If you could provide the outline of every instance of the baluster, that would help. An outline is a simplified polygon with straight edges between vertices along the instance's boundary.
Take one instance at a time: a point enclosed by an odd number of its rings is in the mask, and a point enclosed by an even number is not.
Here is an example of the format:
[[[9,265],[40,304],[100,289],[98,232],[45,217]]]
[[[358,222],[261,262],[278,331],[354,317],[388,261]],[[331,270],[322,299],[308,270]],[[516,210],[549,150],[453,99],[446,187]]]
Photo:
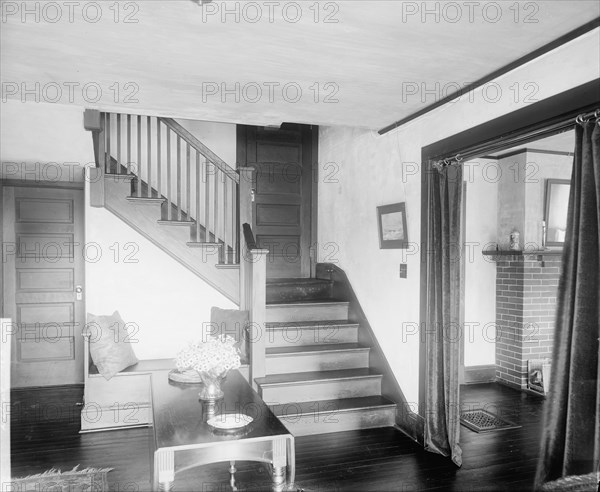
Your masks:
[[[181,179],[181,138],[178,134],[177,139],[177,188],[177,220],[181,221],[181,184],[182,186]]]
[[[228,178],[223,172],[223,228],[222,226],[223,234],[223,241],[224,243],[223,248],[224,258],[223,263],[229,263],[228,258],[227,243],[228,245],[227,236],[227,219],[228,215],[227,198],[228,195],[227,190]]]
[[[111,136],[111,113],[107,113],[106,130],[107,137],[106,146],[106,160],[105,171],[108,175],[111,171],[110,167],[111,161],[110,162],[111,156],[110,154],[111,150],[110,146]]]
[[[214,216],[213,229],[213,233],[215,237],[215,243],[219,244],[218,232],[219,234],[218,221],[218,202],[219,204],[218,197],[218,177],[219,171],[215,165],[214,182],[213,208]]]
[[[209,225],[210,209],[209,186],[209,162],[205,157],[204,162],[204,172],[203,174],[205,182],[204,184],[205,194],[205,242],[210,242],[210,237],[209,233],[210,229]]]
[[[157,117],[156,121],[157,135],[157,190],[158,197],[159,199],[162,195],[161,180],[162,176],[161,165],[161,124],[159,119]]]
[[[152,175],[151,152],[151,117],[147,116],[146,118],[147,132],[147,166],[148,170],[147,185],[147,195],[149,198],[152,197]]]
[[[196,188],[196,242],[200,242],[200,217],[201,213],[200,209],[201,205],[200,186],[201,167],[200,154],[197,150],[196,152],[196,185],[195,190]]]
[[[172,193],[172,188],[171,165],[171,130],[167,126],[166,142],[167,140],[167,220],[172,220],[172,199],[171,201]]]
[[[231,234],[232,240],[232,263],[239,263],[237,256],[238,248],[238,233],[239,229],[237,208],[237,204],[238,186],[236,182],[232,180],[232,207],[231,211],[232,215],[232,220],[231,224],[232,228]]]
[[[140,197],[142,196],[141,175],[142,171],[141,148],[141,115],[137,115],[137,160],[138,164],[137,175],[137,196]]]
[[[131,115],[127,113],[127,169],[127,173],[131,175]]]
[[[118,113],[116,116],[117,120],[117,159],[116,168],[117,174],[121,174],[120,169],[122,160],[121,157],[121,118],[122,114]]]
[[[188,142],[186,142],[186,212],[188,220],[192,220],[191,213],[191,169],[190,156],[191,150],[190,146]]]

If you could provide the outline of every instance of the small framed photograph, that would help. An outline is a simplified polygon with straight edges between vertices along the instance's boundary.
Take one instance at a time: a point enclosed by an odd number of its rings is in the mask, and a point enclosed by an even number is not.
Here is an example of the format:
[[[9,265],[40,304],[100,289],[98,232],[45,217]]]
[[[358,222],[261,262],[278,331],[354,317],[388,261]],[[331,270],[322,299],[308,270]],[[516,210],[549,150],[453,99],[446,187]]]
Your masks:
[[[380,249],[404,249],[408,248],[407,222],[406,219],[405,202],[395,204],[382,206],[377,207],[379,238]]]

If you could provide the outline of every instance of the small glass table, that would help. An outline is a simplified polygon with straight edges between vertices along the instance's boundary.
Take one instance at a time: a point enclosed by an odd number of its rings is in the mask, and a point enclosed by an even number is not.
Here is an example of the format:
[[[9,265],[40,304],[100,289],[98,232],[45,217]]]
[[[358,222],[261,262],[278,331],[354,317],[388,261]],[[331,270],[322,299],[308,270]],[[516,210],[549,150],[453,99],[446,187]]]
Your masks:
[[[235,461],[256,461],[268,463],[272,466],[273,488],[281,490],[293,484],[295,479],[295,449],[294,438],[239,372],[235,370],[229,372],[222,386],[225,398],[213,403],[200,401],[198,397],[200,385],[174,382],[169,380],[167,371],[155,371],[151,375],[153,421],[151,425],[153,462],[152,473],[154,490],[172,490],[177,473],[194,467],[217,462],[230,462],[230,470],[235,470]],[[210,418],[224,413],[249,415],[253,419],[251,423],[238,429],[226,430],[215,429],[207,423]]]

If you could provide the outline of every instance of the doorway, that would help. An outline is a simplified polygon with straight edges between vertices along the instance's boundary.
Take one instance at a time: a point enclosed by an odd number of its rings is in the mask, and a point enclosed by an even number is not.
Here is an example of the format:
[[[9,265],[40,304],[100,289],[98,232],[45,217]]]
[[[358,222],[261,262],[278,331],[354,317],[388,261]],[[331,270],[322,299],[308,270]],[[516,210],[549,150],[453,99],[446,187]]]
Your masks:
[[[421,273],[421,326],[428,326],[428,296],[435,288],[432,278],[427,253],[431,253],[434,244],[430,242],[428,218],[431,212],[430,190],[434,164],[452,162],[461,166],[464,161],[493,152],[500,152],[535,140],[564,132],[573,128],[577,114],[596,108],[599,102],[598,93],[598,81],[595,80],[542,101],[430,145],[422,149],[422,160],[424,168],[421,173],[422,180],[421,197],[422,204],[421,215],[422,264]],[[432,354],[427,351],[428,338],[426,333],[421,339],[420,351],[419,396],[419,411],[423,419],[419,421],[417,432],[419,441],[424,442],[425,420],[431,425],[435,425],[435,419],[445,417],[427,409],[427,378],[436,380],[447,376],[432,370]],[[447,348],[453,354],[445,354],[446,357],[459,359],[462,344],[451,343]],[[448,401],[459,401],[459,385],[455,385]],[[459,301],[464,304],[464,296],[460,296]],[[458,373],[448,377],[458,379]]]
[[[85,321],[85,308],[83,299],[84,273],[84,205],[83,188],[64,188],[23,182],[14,187],[6,180],[2,186],[3,286],[3,317],[12,319],[11,388],[76,384],[83,383],[83,340],[81,334]]]
[[[315,241],[313,237],[313,217],[316,212],[313,208],[313,162],[316,169],[317,142],[318,128],[314,126],[294,124],[284,124],[279,128],[260,127],[237,125],[237,146],[238,166],[255,167],[255,173],[253,213],[256,222],[252,226],[259,248],[268,249],[269,253],[267,260],[267,278],[305,278],[313,276],[315,266],[311,257],[311,243]]]

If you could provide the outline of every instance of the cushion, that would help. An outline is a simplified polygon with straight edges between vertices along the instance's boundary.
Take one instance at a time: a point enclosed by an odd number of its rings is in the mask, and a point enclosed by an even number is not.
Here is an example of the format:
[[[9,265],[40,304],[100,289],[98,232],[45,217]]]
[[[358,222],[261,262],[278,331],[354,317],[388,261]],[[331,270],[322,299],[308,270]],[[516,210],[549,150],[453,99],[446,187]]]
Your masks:
[[[216,307],[211,307],[211,321],[208,335],[216,336],[224,334],[230,336],[236,340],[235,347],[239,348],[241,363],[246,365],[249,361],[248,352],[248,334],[247,330],[249,323],[249,312],[244,310],[227,309],[223,309]]]
[[[131,344],[135,339],[129,336],[126,326],[119,313],[116,310],[111,316],[98,316],[88,313],[85,330],[90,336],[89,340],[90,354],[93,362],[98,369],[98,372],[107,380],[111,379],[114,375],[126,368],[138,362],[133,350]]]

